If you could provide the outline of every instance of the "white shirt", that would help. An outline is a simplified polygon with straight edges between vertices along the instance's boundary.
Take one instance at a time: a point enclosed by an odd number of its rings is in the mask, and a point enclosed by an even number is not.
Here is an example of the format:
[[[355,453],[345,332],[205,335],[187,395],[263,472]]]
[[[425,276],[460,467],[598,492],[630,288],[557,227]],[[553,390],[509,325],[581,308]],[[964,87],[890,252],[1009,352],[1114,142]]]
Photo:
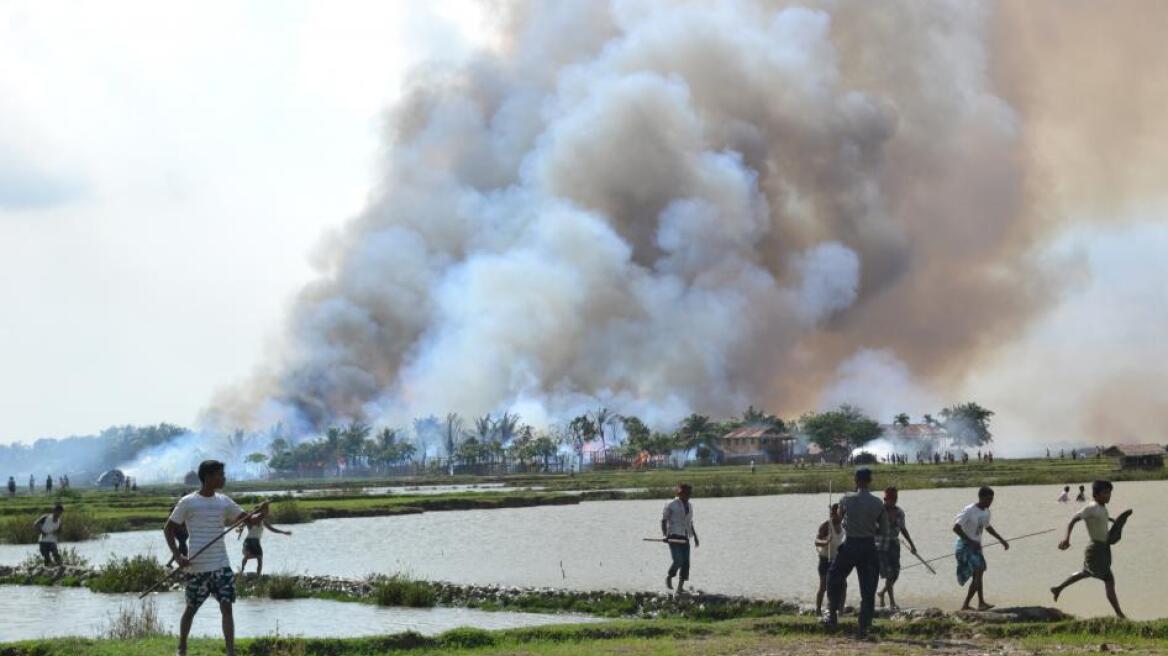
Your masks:
[[[989,509],[982,509],[978,507],[976,503],[971,503],[962,510],[956,517],[954,521],[970,539],[980,544],[982,541],[982,534],[985,528],[990,525],[991,514]]]
[[[189,552],[194,555],[220,534],[224,529],[226,520],[233,520],[245,511],[227,496],[217,493],[210,497],[205,497],[196,492],[185,496],[179,501],[170,517],[170,521],[177,524],[186,524],[190,535],[189,542]],[[208,572],[230,567],[224,540],[219,540],[193,559],[188,571],[195,573]]]
[[[49,514],[42,517],[40,543],[58,543],[57,533],[61,524],[60,520],[55,520],[51,514]]]
[[[262,523],[254,525],[250,525],[248,526],[246,538],[249,539],[260,539],[262,536],[264,531],[264,527]]]
[[[1093,502],[1076,513],[1075,517],[1083,521],[1087,528],[1088,533],[1091,540],[1097,542],[1109,542],[1109,517],[1106,506]]]
[[[689,537],[694,535],[693,524],[693,508],[692,503],[688,503],[688,513],[685,505],[680,498],[675,498],[665,506],[662,518],[665,522],[668,535],[676,535]]]
[[[836,528],[832,521],[828,519],[827,523],[827,541],[825,545],[821,546],[817,546],[817,551],[820,557],[830,560],[834,560],[843,541],[843,532],[842,527]]]

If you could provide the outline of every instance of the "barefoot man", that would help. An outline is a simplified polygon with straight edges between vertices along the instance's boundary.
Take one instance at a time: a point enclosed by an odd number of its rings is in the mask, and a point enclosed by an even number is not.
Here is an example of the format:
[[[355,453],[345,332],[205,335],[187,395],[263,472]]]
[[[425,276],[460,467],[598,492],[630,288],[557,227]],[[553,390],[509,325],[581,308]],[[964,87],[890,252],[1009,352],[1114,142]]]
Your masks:
[[[1066,536],[1058,545],[1059,550],[1066,550],[1071,546],[1070,539],[1073,527],[1081,520],[1086,525],[1090,541],[1085,549],[1082,570],[1071,575],[1064,581],[1051,589],[1055,603],[1064,589],[1083,579],[1093,577],[1104,581],[1106,596],[1118,618],[1125,618],[1118,601],[1115,586],[1115,581],[1111,566],[1112,562],[1111,545],[1118,541],[1124,524],[1132,511],[1128,510],[1121,514],[1119,520],[1110,519],[1106,506],[1110,501],[1114,485],[1108,480],[1096,480],[1093,484],[1092,494],[1094,501],[1078,512],[1071,520],[1067,528]],[[1109,530],[1109,522],[1115,522],[1114,530]]]
[[[876,546],[876,537],[887,535],[887,517],[882,501],[868,491],[872,481],[872,471],[866,467],[855,471],[856,492],[844,496],[840,501],[840,509],[846,538],[828,569],[828,585],[829,611],[822,621],[827,626],[834,627],[843,604],[846,580],[854,568],[857,572],[861,597],[859,619],[859,637],[866,637],[874,617],[875,599],[879,576],[879,558]]]
[[[818,561],[819,587],[816,594],[816,612],[817,616],[822,614],[822,604],[827,588],[827,574],[831,563],[835,558],[843,539],[842,518],[840,514],[838,503],[831,503],[829,510],[829,519],[820,525],[815,540],[815,545],[819,556]]]
[[[257,563],[256,576],[262,576],[263,562],[263,550],[260,542],[265,528],[269,529],[274,533],[291,536],[292,532],[279,529],[272,525],[266,518],[252,517],[247,520],[244,525],[240,527],[241,532],[246,525],[247,534],[243,544],[243,558],[239,575],[243,574],[249,559],[255,559]]]
[[[1010,548],[1008,542],[997,533],[990,523],[991,519],[990,507],[994,499],[994,492],[989,486],[982,486],[978,492],[978,501],[967,506],[956,516],[953,531],[958,537],[956,544],[956,558],[957,578],[959,585],[964,586],[967,581],[972,580],[961,610],[972,610],[970,603],[976,593],[979,603],[978,610],[989,610],[994,606],[985,602],[983,589],[984,575],[987,567],[982,548],[983,532],[987,532],[999,540],[1006,551]]]
[[[699,540],[693,525],[693,510],[690,501],[692,486],[687,483],[680,483],[675,490],[676,498],[665,506],[661,522],[662,535],[669,543],[672,560],[666,579],[667,588],[673,589],[673,576],[678,575],[677,594],[682,594],[684,583],[689,580],[690,558],[689,536],[693,538],[695,548],[699,546]]]
[[[884,500],[885,510],[888,517],[888,532],[886,536],[878,539],[880,563],[880,575],[885,581],[884,587],[878,594],[881,608],[885,606],[885,595],[887,594],[889,606],[895,611],[899,609],[894,596],[894,585],[898,579],[901,567],[900,556],[900,535],[907,541],[911,553],[917,554],[916,547],[907,530],[905,513],[898,505],[898,490],[894,485],[884,489]]]
[[[185,590],[186,607],[181,618],[177,655],[186,656],[187,642],[193,620],[199,608],[209,596],[214,596],[219,603],[227,656],[234,656],[234,636],[233,605],[235,598],[234,577],[223,540],[218,538],[226,526],[243,519],[248,514],[230,498],[217,492],[225,486],[224,463],[208,459],[199,465],[198,474],[201,486],[198,491],[184,496],[175,507],[164,529],[166,541],[175,562],[188,573]],[[184,523],[190,535],[190,552],[197,555],[190,559],[180,551],[176,536]],[[267,516],[268,506],[264,501],[256,515],[262,519]]]

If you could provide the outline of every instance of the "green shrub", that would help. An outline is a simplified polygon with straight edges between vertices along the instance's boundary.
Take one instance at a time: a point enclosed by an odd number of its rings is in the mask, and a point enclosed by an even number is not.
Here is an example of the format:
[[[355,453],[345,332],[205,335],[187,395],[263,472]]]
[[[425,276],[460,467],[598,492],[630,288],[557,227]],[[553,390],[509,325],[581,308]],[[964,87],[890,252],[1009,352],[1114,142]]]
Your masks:
[[[291,576],[272,576],[267,579],[264,587],[267,597],[273,599],[293,599],[301,595],[295,578]]]
[[[32,514],[15,514],[0,518],[0,541],[13,544],[34,544],[38,542],[40,537],[39,531],[33,524],[40,515]]]
[[[296,500],[291,499],[277,501],[272,504],[268,517],[269,521],[275,524],[293,524],[311,521],[311,516],[306,510],[302,508]]]
[[[439,643],[446,648],[473,648],[495,646],[501,638],[488,631],[482,629],[463,627],[444,632],[438,636]]]
[[[429,583],[421,581],[416,581],[401,575],[394,575],[389,577],[376,577],[373,581],[372,597],[378,605],[387,606],[432,607],[436,604],[436,595]]]
[[[68,547],[63,547],[58,549],[61,557],[62,565],[72,567],[88,567],[89,563],[88,559],[80,555],[75,549]],[[26,558],[19,563],[18,567],[26,569],[30,569],[44,564],[44,560],[39,551],[35,551],[28,554]]]
[[[157,607],[154,599],[149,598],[140,602],[138,606],[131,604],[124,605],[114,614],[110,615],[102,632],[103,637],[114,640],[136,640],[167,635],[158,617]]]
[[[100,536],[104,531],[102,525],[92,513],[86,509],[80,508],[67,508],[62,517],[62,523],[58,533],[59,540],[66,542],[75,542],[88,540]]]
[[[166,577],[170,571],[152,555],[139,555],[131,557],[113,557],[102,567],[97,576],[90,580],[88,587],[97,592],[115,593],[132,592],[142,592],[152,587]]]

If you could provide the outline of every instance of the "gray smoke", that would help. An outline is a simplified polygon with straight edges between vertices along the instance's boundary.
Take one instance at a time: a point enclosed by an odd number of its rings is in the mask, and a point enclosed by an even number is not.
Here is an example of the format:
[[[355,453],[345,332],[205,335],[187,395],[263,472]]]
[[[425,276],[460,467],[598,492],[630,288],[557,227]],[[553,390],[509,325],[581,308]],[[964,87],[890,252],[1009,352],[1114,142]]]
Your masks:
[[[319,279],[298,296],[281,353],[252,379],[219,395],[206,416],[208,427],[265,426],[281,422],[296,433],[355,418],[401,426],[418,416],[513,411],[535,425],[557,422],[601,405],[665,425],[692,411],[724,416],[752,404],[796,414],[827,399],[849,399],[848,380],[868,384],[864,366],[892,372],[904,389],[933,401],[914,381],[951,386],[990,345],[1010,340],[1053,299],[1054,276],[1028,256],[1041,234],[1031,208],[1021,116],[993,87],[988,44],[1005,31],[993,24],[992,5],[973,2],[779,2],[578,1],[513,3],[503,9],[501,46],[457,67],[419,69],[387,119],[386,161],[368,208],[322,248]]]

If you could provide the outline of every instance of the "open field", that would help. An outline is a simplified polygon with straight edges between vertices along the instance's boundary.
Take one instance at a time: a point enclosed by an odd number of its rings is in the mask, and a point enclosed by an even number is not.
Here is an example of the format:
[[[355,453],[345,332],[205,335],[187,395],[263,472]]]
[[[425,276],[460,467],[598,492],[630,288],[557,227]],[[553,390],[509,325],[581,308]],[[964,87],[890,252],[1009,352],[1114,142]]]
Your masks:
[[[617,654],[624,656],[731,654],[745,656],[873,653],[904,655],[943,654],[959,655],[1055,653],[1068,656],[1117,650],[1127,654],[1158,654],[1168,649],[1168,621],[1137,623],[1112,620],[1072,621],[1045,623],[969,624],[950,618],[877,623],[872,642],[849,638],[855,624],[844,622],[839,631],[827,632],[810,618],[779,616],[774,617],[708,622],[667,620],[625,621],[588,625],[543,627],[494,632],[461,628],[430,637],[412,633],[348,640],[272,637],[240,641],[237,653],[255,656],[321,656],[403,654],[456,656],[516,654],[532,655]],[[138,640],[59,639],[0,645],[0,656],[141,656],[173,652],[174,637],[157,637]],[[202,639],[191,641],[190,656],[222,654],[222,640]]]
[[[379,516],[448,510],[484,509],[577,503],[582,500],[625,498],[669,498],[677,481],[685,480],[695,485],[695,497],[751,496],[790,493],[840,491],[850,488],[851,469],[828,465],[800,468],[790,465],[763,465],[753,475],[747,467],[690,467],[684,470],[604,471],[572,475],[515,475],[491,477],[441,477],[381,479],[320,479],[301,481],[230,481],[226,492],[246,507],[260,500],[255,491],[331,490],[329,496],[280,499],[274,506],[274,522],[293,523],[333,517]],[[105,532],[161,527],[177,496],[189,490],[179,486],[151,486],[130,494],[80,488],[50,496],[24,495],[0,498],[0,542],[34,543],[37,536],[30,523],[58,500],[69,508],[61,534],[64,541],[87,539]],[[1041,459],[1012,460],[998,459],[995,463],[874,465],[877,487],[892,483],[904,489],[1047,484],[1054,486],[1085,483],[1100,477],[1117,481],[1168,479],[1168,470],[1119,470],[1110,459],[1049,460]],[[477,491],[437,494],[362,494],[360,487],[458,484],[469,485],[498,482],[511,488],[539,487],[539,490]]]

